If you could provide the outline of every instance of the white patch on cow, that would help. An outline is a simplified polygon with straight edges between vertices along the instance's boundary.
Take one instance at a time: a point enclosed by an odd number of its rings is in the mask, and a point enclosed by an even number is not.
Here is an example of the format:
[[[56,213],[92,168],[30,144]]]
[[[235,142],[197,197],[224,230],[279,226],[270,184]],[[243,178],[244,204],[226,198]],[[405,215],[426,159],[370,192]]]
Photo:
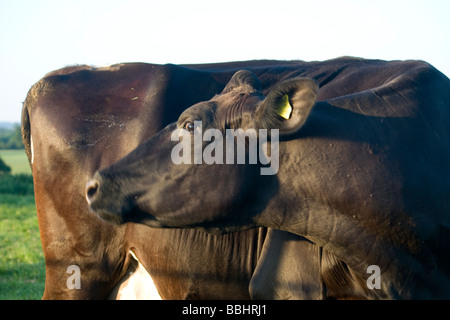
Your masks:
[[[162,300],[162,299],[158,292],[150,275],[144,267],[139,261],[135,254],[130,250],[129,252],[137,264],[137,266],[134,272],[130,272],[130,274],[126,280],[119,284],[117,295],[115,297],[116,300]]]
[[[30,138],[31,154],[31,164],[33,164],[34,160],[34,154],[33,141],[32,137],[30,134]]]

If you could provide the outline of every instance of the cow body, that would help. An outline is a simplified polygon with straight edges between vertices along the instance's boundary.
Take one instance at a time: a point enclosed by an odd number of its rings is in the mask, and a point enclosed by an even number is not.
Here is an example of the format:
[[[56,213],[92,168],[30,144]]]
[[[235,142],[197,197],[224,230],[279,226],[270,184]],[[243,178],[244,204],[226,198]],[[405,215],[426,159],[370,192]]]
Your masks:
[[[222,86],[206,73],[200,73],[179,67],[138,64],[127,64],[98,69],[83,66],[63,69],[49,74],[31,89],[25,105],[23,121],[25,141],[33,172],[38,219],[46,262],[46,283],[44,299],[101,299],[106,297],[126,274],[132,260],[129,253],[131,249],[153,277],[162,297],[166,299],[207,298],[213,299],[230,298],[248,298],[248,283],[256,263],[264,234],[258,229],[221,238],[213,237],[197,231],[162,231],[131,224],[125,227],[117,227],[99,220],[86,206],[82,190],[93,172],[118,160],[175,118],[191,103],[214,94]],[[78,265],[81,271],[81,290],[68,289],[65,282],[69,276],[66,269],[71,265]],[[172,87],[185,89],[188,84],[210,87],[210,92],[201,91],[198,97],[191,95],[192,89],[172,95],[166,93]],[[235,241],[242,245],[246,254],[241,257],[239,251],[218,251],[217,246],[231,247]],[[205,257],[217,262],[216,266],[204,261]],[[215,285],[224,287],[227,282],[227,292]],[[155,239],[151,244],[142,239]],[[227,261],[240,261],[233,265]]]
[[[450,298],[450,260],[447,253],[450,248],[450,80],[428,64],[418,61],[392,62],[339,59],[332,61],[305,65],[301,68],[280,67],[276,73],[241,71],[232,78],[220,95],[194,105],[183,113],[178,120],[114,165],[96,173],[87,190],[89,204],[103,218],[117,223],[132,221],[155,227],[197,227],[214,233],[242,230],[257,226],[280,229],[305,237],[329,254],[329,260],[337,260],[363,296],[370,298]],[[196,132],[195,121],[201,121],[207,129],[253,129],[280,130],[280,140],[270,140],[267,144],[279,143],[279,170],[273,175],[261,175],[260,170],[264,163],[253,164],[248,162],[233,165],[198,163],[175,164],[171,161],[172,151],[178,142],[173,139],[175,130],[184,130],[193,136]],[[363,281],[375,265],[380,271],[381,288],[369,288]],[[286,112],[286,100],[290,109]]]

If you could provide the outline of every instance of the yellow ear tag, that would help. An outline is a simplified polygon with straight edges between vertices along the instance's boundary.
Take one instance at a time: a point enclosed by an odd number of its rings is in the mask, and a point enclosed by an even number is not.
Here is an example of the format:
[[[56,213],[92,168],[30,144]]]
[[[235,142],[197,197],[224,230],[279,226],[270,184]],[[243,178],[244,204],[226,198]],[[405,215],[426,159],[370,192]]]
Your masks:
[[[293,108],[292,107],[289,102],[289,98],[287,94],[286,94],[282,96],[281,101],[279,107],[277,111],[278,115],[279,115],[285,119],[289,119],[291,116]]]

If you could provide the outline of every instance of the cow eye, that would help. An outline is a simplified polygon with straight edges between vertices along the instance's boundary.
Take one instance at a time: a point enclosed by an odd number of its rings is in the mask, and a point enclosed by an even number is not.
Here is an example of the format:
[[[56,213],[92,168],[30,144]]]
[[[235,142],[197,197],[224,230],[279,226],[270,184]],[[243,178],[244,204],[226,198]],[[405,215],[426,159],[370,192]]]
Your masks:
[[[195,127],[193,122],[186,122],[183,127],[183,128],[189,132],[194,132]]]

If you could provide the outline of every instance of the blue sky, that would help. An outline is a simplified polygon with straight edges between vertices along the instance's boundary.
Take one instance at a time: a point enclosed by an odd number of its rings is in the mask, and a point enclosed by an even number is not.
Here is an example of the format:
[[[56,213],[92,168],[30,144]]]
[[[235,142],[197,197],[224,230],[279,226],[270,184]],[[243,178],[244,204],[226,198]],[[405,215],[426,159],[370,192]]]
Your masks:
[[[427,61],[450,77],[450,1],[446,0],[380,0],[374,1],[356,0],[316,0],[312,1],[296,0],[249,1],[243,0],[168,0],[164,1],[114,0],[101,1],[91,0],[0,0],[0,121],[19,122],[22,104],[30,87],[48,72],[68,65],[85,64],[100,66],[123,62],[180,63],[199,63],[257,59],[306,60],[324,60],[345,55],[392,60],[419,59]]]

